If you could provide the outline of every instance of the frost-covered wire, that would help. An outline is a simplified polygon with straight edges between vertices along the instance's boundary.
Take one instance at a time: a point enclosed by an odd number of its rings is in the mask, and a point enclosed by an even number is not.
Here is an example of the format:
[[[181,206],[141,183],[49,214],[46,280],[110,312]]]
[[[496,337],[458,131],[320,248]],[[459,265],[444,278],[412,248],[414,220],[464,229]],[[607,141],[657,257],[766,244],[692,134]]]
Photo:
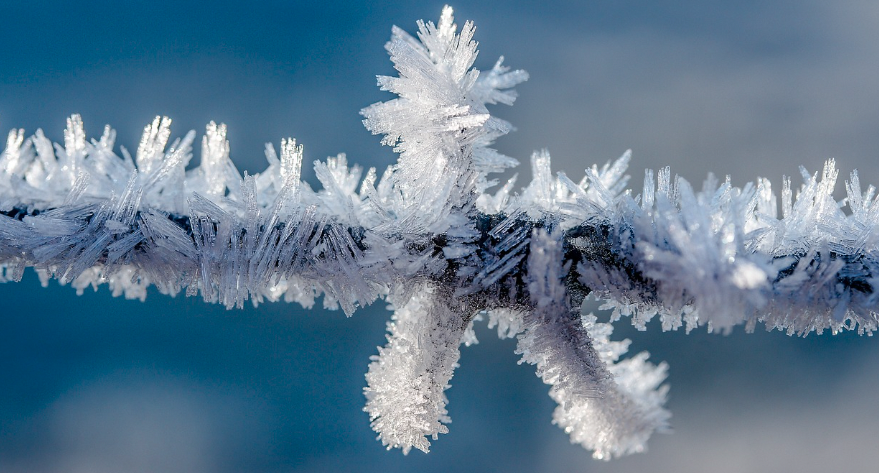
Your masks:
[[[704,327],[723,332],[743,323],[751,331],[758,322],[795,334],[853,329],[870,334],[877,329],[877,276],[879,272],[879,198],[872,186],[864,190],[853,172],[843,203],[832,199],[838,171],[830,160],[821,175],[802,172],[803,185],[793,189],[790,179],[783,180],[780,207],[767,179],[738,188],[709,176],[699,192],[667,169],[647,173],[640,191],[627,189],[630,152],[602,167],[590,166],[579,183],[551,170],[550,154],[542,150],[531,157],[533,181],[518,193],[513,178],[495,191],[490,175],[518,164],[489,146],[512,128],[489,113],[487,105],[514,103],[514,87],[528,76],[497,63],[488,73],[472,68],[477,53],[470,22],[459,31],[447,6],[438,24],[419,22],[417,38],[395,27],[387,48],[399,76],[378,78],[380,86],[398,97],[363,109],[364,125],[399,153],[399,160],[381,174],[349,165],[344,154],[314,164],[322,189],[315,191],[300,179],[303,148],[291,139],[281,140],[280,153],[266,145],[267,170],[242,177],[230,160],[225,125],[209,124],[201,142],[201,165],[188,169],[196,137],[193,131],[171,142],[170,119],[160,117],[148,125],[133,157],[124,148],[116,155],[114,131],[107,126],[99,139],[88,141],[79,116],[69,118],[63,144],[52,144],[40,130],[26,139],[23,129],[11,131],[0,161],[0,280],[19,280],[27,267],[78,289],[107,283],[115,295],[143,299],[150,285],[165,294],[188,293],[231,308],[283,299],[311,307],[321,295],[324,305],[348,313],[382,298],[393,306],[387,344],[372,359],[367,376],[365,409],[381,442],[390,448],[429,450],[430,440],[449,430],[446,391],[460,355],[459,345],[474,343],[473,323],[486,318],[502,337],[517,337],[522,361],[532,364],[558,404],[553,420],[577,442],[604,459],[644,450],[650,434],[667,428],[665,364],[651,365],[645,352],[625,359],[629,341],[610,341],[611,327],[581,309],[587,296],[602,300],[614,320],[625,314],[640,328],[657,315],[664,330]]]

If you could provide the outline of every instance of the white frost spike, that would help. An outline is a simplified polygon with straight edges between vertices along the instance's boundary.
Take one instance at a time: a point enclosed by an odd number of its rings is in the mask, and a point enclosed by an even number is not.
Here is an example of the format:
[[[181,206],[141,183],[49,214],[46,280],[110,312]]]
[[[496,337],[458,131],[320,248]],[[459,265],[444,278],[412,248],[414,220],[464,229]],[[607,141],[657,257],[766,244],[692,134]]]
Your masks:
[[[64,132],[64,147],[55,146],[58,157],[58,163],[63,176],[67,177],[65,184],[72,186],[76,176],[78,176],[81,171],[82,162],[85,157],[86,151],[86,144],[84,126],[80,115],[74,114],[67,119],[67,127]]]
[[[291,138],[282,139],[281,144],[280,173],[282,178],[285,183],[291,183],[291,185],[298,185],[300,178],[303,155],[303,147],[301,144],[297,146],[295,139]]]
[[[609,324],[595,324],[595,317],[590,314],[580,318],[570,307],[562,278],[567,272],[563,265],[560,240],[541,230],[533,232],[528,267],[529,293],[534,309],[525,316],[525,331],[519,338],[517,353],[522,354],[522,361],[536,365],[536,374],[551,386],[550,395],[559,405],[554,412],[554,422],[569,434],[572,440],[593,451],[594,458],[607,459],[645,450],[647,441],[654,431],[665,431],[669,414],[663,407],[668,387],[660,386],[665,378],[666,364],[655,366],[646,362],[648,354],[644,353],[618,363],[619,357],[627,351],[629,341],[611,342],[608,338],[612,330]]]
[[[635,246],[640,255],[644,275],[658,281],[658,292],[669,312],[662,314],[663,328],[675,329],[682,324],[680,315],[688,305],[692,306],[705,321],[710,321],[712,329],[728,331],[734,325],[741,322],[742,314],[747,312],[749,307],[759,307],[764,303],[765,293],[774,274],[768,258],[745,253],[742,214],[753,197],[753,191],[733,189],[726,183],[715,190],[710,184],[698,196],[684,179],[676,179],[668,193],[662,192],[657,193],[654,226],[659,232],[655,243],[639,242]],[[668,196],[677,196],[677,202]]]
[[[17,174],[19,168],[19,164],[21,152],[21,147],[24,140],[24,129],[14,130],[9,131],[6,147],[0,159],[0,170],[4,171],[7,174]]]
[[[145,174],[149,174],[156,166],[160,164],[164,155],[164,150],[170,137],[170,128],[171,120],[167,117],[156,117],[152,123],[145,127],[142,138],[137,150],[136,159],[136,163],[139,170]]]
[[[559,194],[565,195],[551,173],[551,158],[547,150],[542,150],[531,155],[532,181],[524,190],[519,200],[522,207],[528,209],[529,217],[537,220],[546,212],[557,210],[556,199]]]
[[[227,189],[232,192],[240,188],[240,176],[229,158],[230,147],[226,137],[226,128],[225,124],[218,125],[212,121],[206,128],[206,133],[202,141],[201,165],[193,171],[195,176],[191,190],[215,199],[224,196]]]
[[[263,207],[268,207],[296,202],[300,200],[301,171],[303,155],[303,145],[297,144],[294,138],[282,138],[281,143],[281,155],[280,160],[271,142],[266,144],[265,154],[269,165],[267,169],[256,176],[256,183],[258,194],[258,204]],[[278,202],[279,198],[285,202]]]
[[[369,386],[364,390],[367,400],[365,411],[369,413],[372,427],[379,434],[378,438],[389,448],[401,448],[406,455],[413,447],[428,453],[430,444],[428,437],[436,440],[439,433],[449,433],[445,424],[450,422],[445,406],[448,402],[444,393],[456,367],[462,341],[468,324],[461,321],[466,315],[449,307],[450,300],[443,296],[430,282],[416,285],[409,300],[397,306],[389,326],[388,344],[379,350],[379,356],[373,356],[366,378]]]
[[[445,7],[439,24],[419,22],[418,41],[395,26],[392,39],[386,46],[400,77],[378,77],[380,87],[399,95],[396,99],[372,105],[362,111],[365,126],[374,133],[386,135],[382,142],[394,146],[400,157],[391,178],[403,201],[395,212],[401,214],[447,215],[449,208],[465,206],[477,200],[476,193],[490,185],[485,175],[516,165],[515,161],[487,147],[498,137],[510,131],[512,127],[507,123],[491,116],[486,109],[486,103],[512,103],[516,95],[506,90],[526,79],[528,75],[521,71],[509,72],[499,64],[481,82],[479,71],[471,68],[476,56],[476,44],[472,39],[474,29],[472,23],[467,22],[457,35],[451,7]]]
[[[554,412],[553,418],[555,423],[571,436],[571,441],[581,444],[585,448],[593,451],[593,457],[606,460],[633,453],[645,451],[647,441],[653,432],[664,432],[668,430],[669,412],[663,408],[667,398],[668,386],[662,384],[667,376],[668,365],[663,362],[656,366],[648,362],[648,352],[643,352],[622,361],[618,359],[627,352],[630,341],[626,339],[618,342],[608,340],[614,328],[609,324],[597,323],[594,314],[582,315],[583,327],[592,340],[593,347],[610,374],[609,386],[604,388],[604,396],[597,398],[581,398],[573,400],[567,409],[561,403]]]

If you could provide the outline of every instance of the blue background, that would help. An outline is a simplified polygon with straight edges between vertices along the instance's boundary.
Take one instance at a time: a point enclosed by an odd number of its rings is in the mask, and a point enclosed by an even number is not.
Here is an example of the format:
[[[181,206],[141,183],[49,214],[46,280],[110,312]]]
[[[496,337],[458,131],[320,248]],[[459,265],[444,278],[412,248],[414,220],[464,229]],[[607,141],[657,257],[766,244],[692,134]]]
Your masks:
[[[792,338],[777,332],[748,334],[662,333],[654,323],[642,334],[619,322],[616,335],[633,337],[633,351],[649,350],[654,360],[669,361],[674,434],[654,436],[649,453],[607,463],[595,461],[549,421],[554,404],[530,366],[517,365],[513,340],[500,341],[482,326],[479,345],[464,349],[450,392],[451,433],[434,442],[431,454],[386,452],[377,441],[362,410],[365,366],[383,340],[388,313],[380,303],[345,318],[343,314],[279,303],[228,311],[195,298],[149,295],[146,303],[111,298],[106,288],[80,296],[53,281],[45,290],[30,272],[21,283],[0,284],[0,471],[94,472],[127,471],[562,471],[862,471],[877,463],[879,372],[875,339],[850,333]],[[498,149],[526,163],[532,150],[548,147],[557,169],[579,177],[584,167],[634,149],[633,187],[639,187],[644,169],[666,165],[696,183],[710,170],[741,185],[759,175],[780,183],[781,174],[798,176],[798,164],[817,171],[826,158],[836,157],[843,175],[858,167],[863,182],[879,183],[879,89],[879,8],[870,2],[636,2],[509,2],[470,2],[456,6],[457,21],[475,20],[481,52],[476,67],[489,68],[502,53],[508,64],[532,73],[515,107],[494,109],[520,129],[498,143]],[[375,75],[394,73],[382,47],[394,23],[413,32],[417,18],[437,19],[443,3],[167,2],[6,2],[0,8],[0,126],[43,130],[59,142],[67,115],[80,112],[92,137],[108,122],[120,132],[117,142],[135,150],[143,126],[158,114],[171,116],[176,137],[214,120],[228,124],[233,158],[243,172],[263,170],[263,143],[292,135],[305,145],[306,163],[345,151],[352,162],[383,168],[395,157],[361,126],[358,109],[389,97],[375,88]],[[303,177],[315,182],[308,166]]]

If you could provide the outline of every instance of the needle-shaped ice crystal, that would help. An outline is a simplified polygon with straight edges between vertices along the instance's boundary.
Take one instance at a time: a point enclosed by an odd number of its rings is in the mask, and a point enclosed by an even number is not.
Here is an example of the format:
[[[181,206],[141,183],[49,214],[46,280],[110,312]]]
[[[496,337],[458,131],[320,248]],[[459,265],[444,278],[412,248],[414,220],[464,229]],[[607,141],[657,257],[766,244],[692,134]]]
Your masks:
[[[368,366],[365,409],[381,442],[390,448],[429,450],[430,441],[448,430],[447,389],[460,355],[459,346],[475,342],[471,324],[485,318],[501,337],[517,337],[522,361],[532,364],[558,404],[553,420],[577,442],[603,460],[644,450],[651,434],[667,427],[665,364],[651,365],[645,352],[625,359],[629,341],[609,341],[612,327],[580,309],[587,296],[603,300],[614,321],[625,314],[640,328],[657,315],[664,330],[700,327],[725,332],[742,323],[751,331],[757,323],[799,334],[850,329],[871,333],[877,329],[879,254],[879,197],[872,185],[863,191],[856,172],[846,185],[848,213],[832,198],[838,170],[830,160],[821,175],[801,172],[804,183],[796,190],[785,177],[779,200],[766,178],[740,188],[710,176],[699,191],[667,169],[647,172],[640,193],[627,190],[630,153],[602,167],[588,166],[579,182],[552,171],[549,152],[535,152],[531,159],[534,180],[517,193],[514,178],[492,194],[490,175],[518,164],[489,147],[513,127],[490,114],[487,105],[514,103],[513,87],[527,78],[525,71],[509,71],[500,61],[487,73],[473,68],[477,53],[472,22],[458,30],[448,6],[437,24],[418,22],[417,38],[395,27],[387,48],[399,76],[378,78],[379,85],[397,97],[363,109],[364,125],[400,154],[398,161],[381,174],[349,164],[344,153],[313,164],[322,188],[316,191],[300,180],[304,149],[292,139],[281,140],[280,157],[272,144],[266,146],[267,170],[242,177],[232,163],[225,125],[210,123],[202,140],[200,166],[188,169],[196,133],[171,141],[170,119],[158,117],[147,126],[133,158],[124,147],[115,154],[115,132],[107,126],[99,139],[88,141],[79,115],[69,118],[63,145],[52,145],[40,129],[27,139],[23,130],[12,130],[0,159],[0,280],[20,280],[26,267],[34,268],[44,283],[51,277],[78,289],[107,283],[114,294],[143,299],[150,285],[165,294],[188,293],[231,308],[283,299],[310,307],[321,297],[325,307],[343,309],[349,316],[359,307],[384,298],[394,309],[387,341]]]

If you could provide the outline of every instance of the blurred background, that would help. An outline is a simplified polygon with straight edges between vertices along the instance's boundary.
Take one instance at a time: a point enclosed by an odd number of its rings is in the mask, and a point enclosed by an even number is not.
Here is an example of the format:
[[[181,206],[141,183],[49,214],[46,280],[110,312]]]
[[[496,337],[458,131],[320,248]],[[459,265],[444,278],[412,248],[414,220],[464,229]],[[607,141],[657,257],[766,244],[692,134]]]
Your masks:
[[[346,319],[343,314],[279,303],[228,311],[195,298],[149,295],[145,303],[111,298],[105,288],[80,296],[52,281],[45,290],[30,271],[21,283],[0,284],[0,472],[542,471],[547,472],[675,471],[868,471],[879,462],[879,373],[877,340],[849,333],[795,338],[760,328],[753,334],[662,333],[655,323],[641,334],[621,320],[615,335],[633,338],[632,351],[649,350],[653,359],[669,361],[674,434],[653,436],[649,452],[608,463],[596,461],[550,422],[554,404],[531,366],[516,365],[515,344],[479,327],[480,345],[465,348],[450,390],[451,433],[434,442],[431,454],[386,452],[369,427],[362,394],[367,363],[383,339],[388,313],[380,302]],[[879,37],[879,3],[864,1],[592,1],[510,2],[471,1],[455,5],[458,22],[474,19],[481,52],[476,67],[490,68],[498,56],[532,74],[515,106],[493,109],[520,129],[497,143],[499,150],[524,162],[519,184],[529,180],[527,161],[533,149],[549,148],[556,169],[578,179],[587,164],[603,163],[633,148],[632,187],[640,187],[644,169],[666,165],[696,184],[709,172],[731,175],[736,186],[764,175],[779,187],[785,173],[799,183],[799,164],[817,172],[827,158],[836,158],[843,177],[857,167],[865,183],[879,183]],[[391,151],[361,127],[359,109],[390,97],[375,87],[375,74],[394,74],[383,47],[394,24],[413,32],[417,18],[437,20],[443,2],[176,2],[3,2],[0,12],[0,128],[44,129],[49,138],[60,142],[67,115],[80,112],[92,137],[108,123],[118,129],[118,143],[135,150],[143,127],[158,113],[172,117],[175,137],[214,120],[228,124],[233,158],[242,171],[262,171],[264,143],[292,135],[305,145],[306,163],[345,151],[352,162],[382,168],[395,160]],[[304,178],[316,182],[308,166]]]

